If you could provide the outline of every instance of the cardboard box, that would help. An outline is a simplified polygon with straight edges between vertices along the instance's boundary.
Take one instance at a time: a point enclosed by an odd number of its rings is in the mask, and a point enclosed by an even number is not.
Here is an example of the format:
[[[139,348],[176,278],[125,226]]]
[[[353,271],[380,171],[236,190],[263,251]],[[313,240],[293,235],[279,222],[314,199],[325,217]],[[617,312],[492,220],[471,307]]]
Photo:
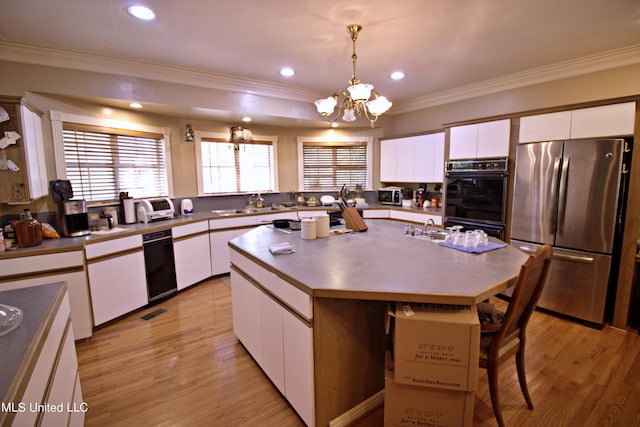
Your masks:
[[[396,383],[463,391],[473,391],[477,389],[480,336],[480,328],[476,306],[440,304],[406,304],[396,303],[393,343],[393,356],[395,368],[395,379]]]
[[[426,426],[437,427],[471,427],[473,423],[473,412],[475,400],[475,392],[463,391],[457,391],[428,387],[400,384],[395,381],[393,371],[387,368],[385,374],[384,421],[384,427],[422,427]]]

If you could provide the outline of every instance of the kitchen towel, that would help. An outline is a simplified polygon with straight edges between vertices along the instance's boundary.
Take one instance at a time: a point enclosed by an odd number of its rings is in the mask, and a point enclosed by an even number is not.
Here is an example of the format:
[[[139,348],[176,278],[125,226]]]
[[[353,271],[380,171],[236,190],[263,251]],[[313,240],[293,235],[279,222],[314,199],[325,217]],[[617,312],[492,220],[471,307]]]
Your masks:
[[[282,243],[277,243],[270,245],[269,250],[273,255],[285,254],[294,253],[295,251],[294,247],[288,242],[280,242]]]
[[[478,254],[490,251],[508,246],[506,243],[502,243],[488,242],[487,246],[475,247],[466,247],[459,245],[455,245],[452,243],[442,242],[438,245],[451,248],[465,252]]]

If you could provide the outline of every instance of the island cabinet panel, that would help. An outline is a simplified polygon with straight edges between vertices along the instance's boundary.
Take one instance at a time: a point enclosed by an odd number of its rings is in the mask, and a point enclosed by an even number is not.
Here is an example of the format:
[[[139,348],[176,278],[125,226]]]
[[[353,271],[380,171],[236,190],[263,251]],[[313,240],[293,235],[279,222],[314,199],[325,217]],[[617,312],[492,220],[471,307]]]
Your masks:
[[[287,398],[300,416],[307,425],[312,425],[315,416],[314,405],[314,368],[313,345],[313,330],[311,326],[303,322],[288,310],[282,310],[284,359],[286,363],[284,367],[285,390]]]
[[[206,234],[200,234],[183,238],[179,240],[174,240],[174,258],[176,273],[177,289],[181,290],[186,288],[210,277],[212,272],[211,267],[210,244],[209,234],[207,230]]]
[[[283,327],[283,309],[277,302],[265,294],[261,293],[259,300],[260,304],[260,323],[262,346],[262,361],[261,366],[267,375],[282,394],[287,395],[285,387],[285,371],[284,373],[285,360],[283,338],[284,334]]]

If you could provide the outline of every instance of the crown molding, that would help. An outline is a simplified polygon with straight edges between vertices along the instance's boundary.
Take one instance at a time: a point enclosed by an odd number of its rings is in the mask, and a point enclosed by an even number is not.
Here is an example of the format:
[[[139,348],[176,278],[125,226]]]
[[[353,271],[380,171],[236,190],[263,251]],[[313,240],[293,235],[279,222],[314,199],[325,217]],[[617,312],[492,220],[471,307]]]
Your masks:
[[[203,72],[195,70],[170,67],[136,61],[132,61],[68,50],[51,48],[12,42],[0,41],[0,58],[5,61],[109,74],[153,80],[234,92],[239,92],[297,101],[312,102],[321,95],[315,92],[271,83],[244,79]]]
[[[443,91],[417,98],[404,102],[398,102],[388,114],[395,115],[414,111],[504,91],[591,73],[640,63],[640,44],[636,44],[627,47],[604,52],[529,70]]]

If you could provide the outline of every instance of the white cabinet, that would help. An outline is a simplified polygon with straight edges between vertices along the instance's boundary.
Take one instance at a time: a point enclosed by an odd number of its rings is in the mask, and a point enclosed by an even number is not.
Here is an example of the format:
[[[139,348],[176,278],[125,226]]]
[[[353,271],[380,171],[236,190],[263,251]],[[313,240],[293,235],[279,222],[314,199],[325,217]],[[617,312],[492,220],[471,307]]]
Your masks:
[[[148,301],[145,266],[141,234],[118,239],[87,245],[85,251],[94,322],[96,326],[116,318],[146,305]]]
[[[444,132],[385,140],[380,140],[380,182],[442,182],[444,169]]]
[[[314,382],[313,329],[286,310],[282,310],[285,370],[284,374],[286,395],[289,401],[307,425],[312,425],[315,417],[314,410]]]
[[[249,229],[230,229],[232,230],[227,230],[211,232],[209,237],[211,264],[211,272],[213,276],[230,273],[230,267],[229,252],[228,241],[246,232]]]
[[[0,163],[0,202],[12,204],[29,203],[48,194],[48,182],[43,142],[42,123],[39,111],[32,107],[23,99],[11,97],[0,97],[0,106],[7,112],[9,119],[0,123],[0,136],[4,137],[6,132],[16,132],[20,137],[15,143],[1,148],[4,161]],[[12,161],[20,170],[14,172],[7,169],[6,161]]]
[[[199,222],[175,227],[172,230],[175,268],[176,270],[177,290],[181,290],[210,277],[212,273],[208,221]]]
[[[262,348],[262,357],[261,366],[267,375],[280,392],[286,395],[285,384],[285,363],[283,337],[283,308],[274,300],[265,294],[260,292],[259,298],[260,302],[260,321],[259,325],[261,330]]]
[[[413,222],[424,224],[429,220],[433,220],[435,225],[442,226],[442,216],[424,213],[391,209],[390,212],[390,218],[404,221]]]
[[[558,112],[522,117],[520,121],[520,127],[519,142],[522,143],[553,140],[559,140],[616,136],[632,135],[634,131],[635,115],[636,106],[634,102],[615,104]]]
[[[91,337],[93,326],[91,317],[89,297],[84,267],[84,258],[81,250],[51,254],[14,258],[0,260],[0,270],[5,277],[11,276],[12,280],[6,281],[0,280],[0,291],[5,290],[22,288],[60,282],[66,282],[71,308],[71,316],[74,335],[76,339]]]
[[[508,157],[509,153],[510,139],[510,119],[501,120],[481,123],[454,127],[450,128],[450,138],[449,159],[467,159],[501,157]]]

